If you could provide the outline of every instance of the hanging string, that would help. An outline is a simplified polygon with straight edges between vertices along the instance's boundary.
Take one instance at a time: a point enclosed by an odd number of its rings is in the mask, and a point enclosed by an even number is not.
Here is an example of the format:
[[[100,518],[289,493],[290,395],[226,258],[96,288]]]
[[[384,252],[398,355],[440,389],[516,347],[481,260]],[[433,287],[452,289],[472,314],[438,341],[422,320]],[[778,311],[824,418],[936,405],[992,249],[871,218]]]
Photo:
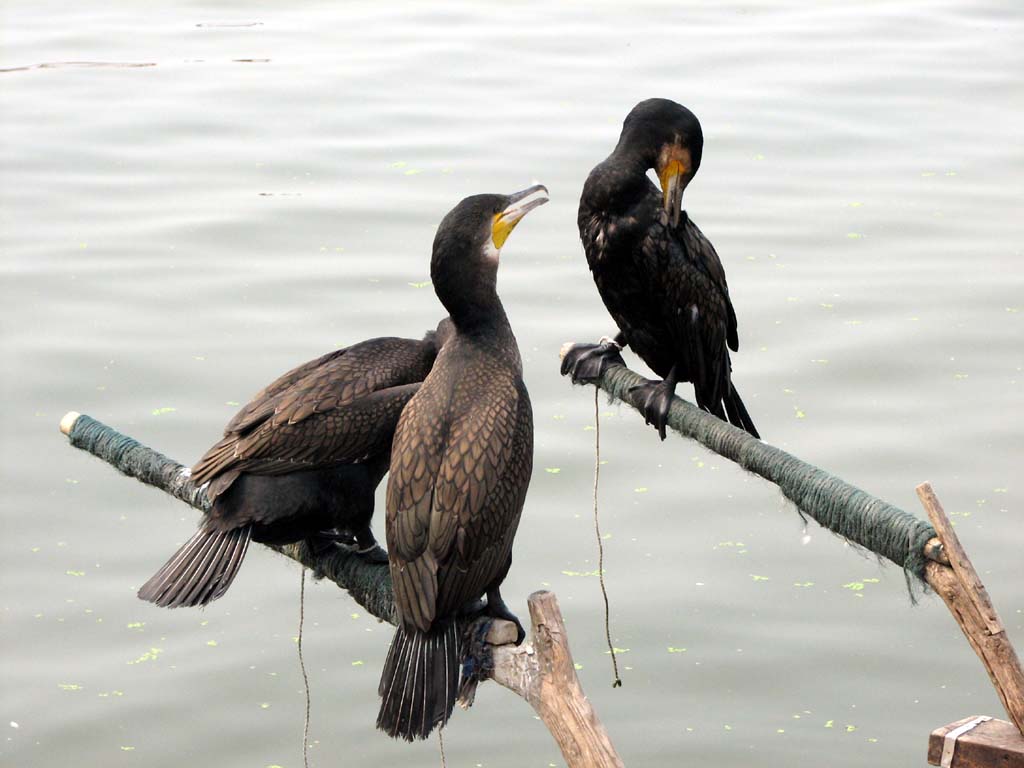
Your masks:
[[[598,571],[599,581],[604,603],[606,639],[613,667],[614,679],[613,688],[622,687],[622,682],[618,670],[616,654],[612,641],[610,631],[610,612],[609,601],[604,579],[603,558],[603,543],[600,528],[598,510],[598,492],[601,460],[600,455],[600,420],[598,390],[595,386],[594,391],[595,434],[595,458],[593,496],[594,525],[598,548]]]
[[[442,768],[447,768],[446,758],[445,754],[443,734],[443,727],[438,729],[438,738],[440,750],[441,764]]]
[[[297,645],[299,662],[304,684],[305,702],[305,714],[302,745],[303,763],[305,768],[309,768],[308,753],[311,701],[309,680],[303,655],[304,599],[306,568],[302,566],[300,582],[300,595],[299,618]]]

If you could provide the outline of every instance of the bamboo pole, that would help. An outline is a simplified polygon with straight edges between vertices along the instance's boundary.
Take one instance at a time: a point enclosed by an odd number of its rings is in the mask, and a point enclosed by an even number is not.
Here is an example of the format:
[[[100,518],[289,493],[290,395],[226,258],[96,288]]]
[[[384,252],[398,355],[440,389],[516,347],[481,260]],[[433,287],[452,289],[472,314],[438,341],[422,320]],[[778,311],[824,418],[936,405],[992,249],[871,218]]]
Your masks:
[[[561,749],[569,768],[621,768],[622,764],[604,727],[582,691],[571,656],[566,630],[554,592],[536,592],[527,599],[532,621],[531,642],[516,646],[517,627],[512,622],[495,621],[487,635],[493,662],[492,679],[528,701],[538,713]],[[75,447],[88,451],[128,476],[159,489],[205,512],[211,507],[204,488],[193,484],[186,468],[138,442],[86,416],[71,411],[60,421],[60,429]],[[396,621],[388,564],[370,563],[339,547],[325,554],[315,554],[302,542],[283,546],[265,545],[296,561],[344,589],[374,617],[395,625]]]
[[[1016,652],[978,574],[965,551],[931,485],[926,482],[917,487],[917,493],[937,532],[950,562],[948,566],[933,562],[926,565],[926,580],[944,601],[985,668],[1010,718],[1024,736],[1024,672]]]

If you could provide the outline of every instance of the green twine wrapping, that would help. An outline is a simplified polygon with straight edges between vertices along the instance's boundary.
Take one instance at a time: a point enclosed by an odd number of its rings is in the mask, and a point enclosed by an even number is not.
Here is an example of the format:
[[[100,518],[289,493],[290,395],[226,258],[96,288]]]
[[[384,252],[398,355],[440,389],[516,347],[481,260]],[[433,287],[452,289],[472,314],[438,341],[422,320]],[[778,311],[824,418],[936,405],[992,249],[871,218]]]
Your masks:
[[[676,396],[670,408],[668,423],[679,434],[695,440],[714,452],[777,485],[785,496],[796,505],[800,512],[841,537],[892,561],[923,583],[926,563],[924,548],[927,541],[937,534],[931,524],[857,488],[837,477],[757,439]],[[642,412],[642,404],[630,391],[647,380],[620,364],[609,367],[597,385],[612,398],[623,401]]]

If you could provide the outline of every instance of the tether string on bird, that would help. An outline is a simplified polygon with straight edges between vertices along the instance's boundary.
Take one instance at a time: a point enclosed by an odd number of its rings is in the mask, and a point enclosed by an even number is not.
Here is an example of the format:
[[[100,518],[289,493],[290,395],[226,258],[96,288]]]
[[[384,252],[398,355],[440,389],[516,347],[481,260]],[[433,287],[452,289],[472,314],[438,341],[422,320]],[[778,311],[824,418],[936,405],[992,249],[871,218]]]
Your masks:
[[[604,603],[605,619],[605,633],[613,668],[614,677],[613,688],[621,687],[622,683],[617,666],[617,659],[610,632],[610,610],[608,596],[604,579],[603,555],[603,544],[599,521],[599,514],[598,495],[601,459],[600,454],[600,420],[598,388],[594,389],[595,436],[595,460],[593,494],[594,525],[598,548],[598,575]]]
[[[447,768],[444,744],[443,733],[443,726],[437,730],[438,735],[439,747],[440,751],[441,765],[442,768]]]
[[[311,704],[310,686],[303,655],[304,598],[306,575],[306,568],[301,566],[299,620],[297,640],[298,658],[303,679],[305,698],[305,713],[302,746],[303,763],[305,768],[309,768],[308,751]]]

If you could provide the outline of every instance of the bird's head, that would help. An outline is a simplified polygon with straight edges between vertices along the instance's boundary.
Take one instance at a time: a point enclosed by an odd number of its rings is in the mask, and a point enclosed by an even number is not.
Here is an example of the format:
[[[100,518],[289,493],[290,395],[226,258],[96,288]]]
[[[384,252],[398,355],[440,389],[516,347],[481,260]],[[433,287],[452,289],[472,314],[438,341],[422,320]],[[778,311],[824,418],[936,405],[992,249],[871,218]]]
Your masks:
[[[472,322],[496,300],[496,274],[501,250],[513,229],[529,211],[549,201],[547,190],[543,185],[536,185],[512,194],[482,194],[465,198],[448,213],[441,222],[434,239],[431,266],[431,277],[438,297],[449,311],[456,326]]]
[[[658,176],[663,196],[663,205],[674,226],[679,221],[683,192],[700,166],[703,144],[701,125],[695,115],[685,107],[669,99],[653,98],[641,102],[632,109],[625,119],[618,146],[640,155],[649,168],[653,168]]]

